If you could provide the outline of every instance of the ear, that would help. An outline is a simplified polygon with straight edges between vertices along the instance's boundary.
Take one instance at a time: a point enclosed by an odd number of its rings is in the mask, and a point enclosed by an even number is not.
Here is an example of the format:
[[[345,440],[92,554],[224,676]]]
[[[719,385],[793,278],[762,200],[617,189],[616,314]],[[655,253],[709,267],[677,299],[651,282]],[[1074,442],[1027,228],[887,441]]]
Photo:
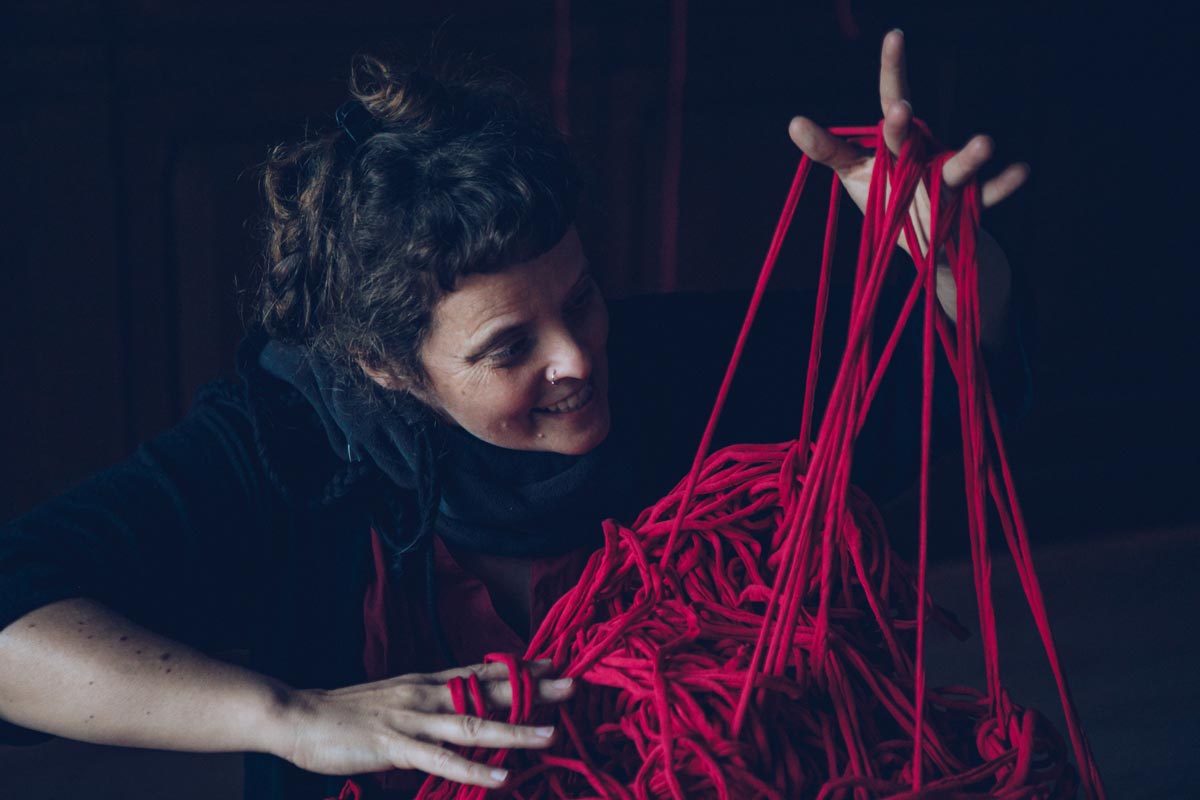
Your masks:
[[[391,391],[409,391],[411,388],[410,383],[389,372],[372,368],[366,365],[361,359],[357,359],[358,365],[369,378],[380,386]]]
[[[411,380],[400,377],[391,372],[377,369],[368,366],[360,359],[356,359],[359,366],[368,377],[379,386],[390,391],[399,392],[406,392],[422,403],[439,413],[441,408],[436,398],[432,396],[419,385]]]

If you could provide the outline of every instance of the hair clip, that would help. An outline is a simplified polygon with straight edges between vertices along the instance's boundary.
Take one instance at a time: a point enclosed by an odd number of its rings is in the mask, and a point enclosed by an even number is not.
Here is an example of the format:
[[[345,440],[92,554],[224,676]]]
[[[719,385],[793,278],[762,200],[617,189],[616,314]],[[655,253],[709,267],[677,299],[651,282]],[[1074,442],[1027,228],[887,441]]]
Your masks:
[[[345,132],[353,143],[360,146],[373,134],[379,132],[380,127],[377,121],[361,102],[353,98],[343,103],[334,114],[335,121],[340,129]]]

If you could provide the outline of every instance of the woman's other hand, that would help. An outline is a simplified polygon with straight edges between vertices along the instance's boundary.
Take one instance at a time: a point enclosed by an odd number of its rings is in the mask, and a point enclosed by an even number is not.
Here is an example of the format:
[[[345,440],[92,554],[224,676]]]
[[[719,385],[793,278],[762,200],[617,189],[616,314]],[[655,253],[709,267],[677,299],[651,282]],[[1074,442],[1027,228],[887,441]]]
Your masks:
[[[276,754],[305,770],[322,774],[349,775],[398,769],[416,769],[462,783],[490,787],[500,787],[508,777],[505,770],[470,761],[450,749],[455,745],[491,748],[545,748],[553,742],[553,727],[520,726],[455,714],[447,681],[452,678],[478,675],[491,708],[510,707],[512,699],[507,667],[499,662],[426,674],[413,674],[335,690],[297,690],[284,701],[279,717],[281,734]],[[573,681],[548,679],[549,662],[535,662],[530,668],[537,681],[538,703],[556,703],[567,699],[573,692]]]

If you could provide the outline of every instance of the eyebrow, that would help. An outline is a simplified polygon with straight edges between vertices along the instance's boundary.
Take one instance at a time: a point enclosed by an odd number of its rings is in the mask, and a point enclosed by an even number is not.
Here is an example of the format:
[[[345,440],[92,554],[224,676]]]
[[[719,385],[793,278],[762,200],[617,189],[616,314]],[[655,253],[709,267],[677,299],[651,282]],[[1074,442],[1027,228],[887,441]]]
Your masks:
[[[515,339],[528,328],[528,323],[523,322],[504,327],[491,334],[474,352],[466,356],[464,360],[469,364],[474,364],[484,359],[488,353],[510,340]],[[592,278],[592,271],[590,262],[586,262],[579,276],[567,294],[568,300],[576,295],[580,288]]]

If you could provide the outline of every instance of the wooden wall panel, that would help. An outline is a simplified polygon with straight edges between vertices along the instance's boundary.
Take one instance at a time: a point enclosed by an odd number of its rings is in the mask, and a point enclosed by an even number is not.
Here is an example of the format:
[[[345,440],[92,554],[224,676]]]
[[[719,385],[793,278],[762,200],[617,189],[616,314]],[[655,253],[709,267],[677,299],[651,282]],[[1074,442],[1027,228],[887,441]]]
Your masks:
[[[29,502],[115,460],[123,453],[122,330],[121,286],[115,213],[116,185],[110,158],[113,142],[106,80],[106,54],[100,46],[74,45],[14,47],[9,78],[14,82],[7,106],[16,112],[0,127],[0,146],[6,154],[4,199],[6,256],[3,261],[4,358],[0,362],[0,384],[7,396],[0,450],[4,451],[0,516],[12,516]]]

